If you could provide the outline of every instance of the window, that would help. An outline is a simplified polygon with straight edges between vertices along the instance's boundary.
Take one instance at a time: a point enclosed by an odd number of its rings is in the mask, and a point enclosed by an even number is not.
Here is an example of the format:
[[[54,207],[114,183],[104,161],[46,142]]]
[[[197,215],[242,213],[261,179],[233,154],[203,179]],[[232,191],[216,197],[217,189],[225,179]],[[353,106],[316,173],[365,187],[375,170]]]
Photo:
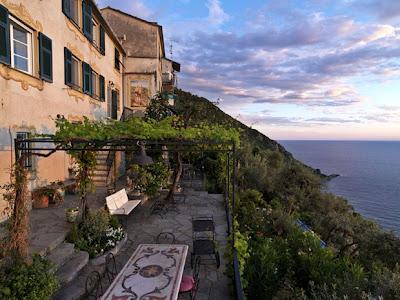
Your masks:
[[[78,11],[79,0],[62,0],[62,9],[65,15],[77,25],[79,26],[79,9]]]
[[[82,27],[84,35],[91,41],[93,41],[93,26],[92,19],[93,21],[92,14],[92,8],[90,4],[90,3],[85,0],[83,1],[82,2],[82,22],[83,26]]]
[[[94,19],[92,19],[92,26],[93,30],[92,34],[93,40],[92,40],[94,45],[98,46],[99,44],[99,26],[96,20]]]
[[[80,79],[79,72],[79,65],[80,61],[76,57],[72,55],[72,60],[71,77],[71,82],[74,86],[78,87],[80,86],[79,77]]]
[[[78,7],[79,3],[78,0],[70,0],[71,4],[71,12],[70,16],[73,21],[78,25],[79,23],[79,12]]]
[[[67,48],[64,48],[65,70],[65,84],[69,86],[71,86],[75,88],[80,88],[79,76],[80,68],[80,63],[79,59],[74,56]]]
[[[119,51],[115,48],[115,68],[118,70],[120,70],[120,55]]]
[[[4,6],[0,5],[0,62],[10,65],[10,47],[9,36],[10,32],[9,21],[9,16],[8,11]]]
[[[99,78],[97,74],[97,73],[92,70],[92,96],[95,98],[99,98]]]
[[[105,101],[105,78],[101,75],[99,75],[99,87],[100,99],[101,101]]]
[[[52,66],[52,43],[51,39],[44,35],[43,33],[39,32],[39,57],[40,73],[40,77],[44,80],[51,82],[52,82],[53,77]]]
[[[32,74],[32,32],[25,26],[21,23],[12,18],[11,17],[10,28],[11,52],[11,66],[14,68],[22,71],[29,74]]]
[[[32,168],[32,156],[30,155],[31,151],[30,149],[31,147],[30,143],[26,142],[23,142],[21,145],[22,150],[19,151],[19,154],[20,158],[23,154],[24,155],[23,162],[23,166],[26,168]],[[17,139],[21,140],[29,138],[30,134],[29,132],[17,132],[16,137]]]
[[[92,95],[92,71],[90,65],[84,62],[82,62],[82,84],[83,92],[88,94],[91,95]]]

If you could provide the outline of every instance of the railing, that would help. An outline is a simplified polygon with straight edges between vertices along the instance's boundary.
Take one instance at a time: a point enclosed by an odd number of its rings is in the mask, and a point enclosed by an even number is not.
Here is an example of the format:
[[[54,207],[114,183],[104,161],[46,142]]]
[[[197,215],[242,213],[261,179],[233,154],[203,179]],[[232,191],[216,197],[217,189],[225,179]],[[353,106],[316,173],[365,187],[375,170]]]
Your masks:
[[[234,246],[234,238],[231,238],[231,243],[233,258],[234,283],[235,289],[236,299],[239,300],[244,300],[245,298],[244,292],[241,280],[239,264],[238,255],[236,250]],[[228,227],[228,235],[234,235],[233,228],[232,219],[233,219],[230,211],[229,204],[228,194],[226,191],[225,196],[225,208]]]

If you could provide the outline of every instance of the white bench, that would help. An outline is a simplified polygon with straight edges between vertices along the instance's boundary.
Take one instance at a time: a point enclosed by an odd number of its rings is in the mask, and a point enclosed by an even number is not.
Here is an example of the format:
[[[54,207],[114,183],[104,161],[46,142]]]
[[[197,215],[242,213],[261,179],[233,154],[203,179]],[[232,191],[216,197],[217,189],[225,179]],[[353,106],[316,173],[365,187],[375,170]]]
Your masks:
[[[108,208],[111,215],[129,215],[131,211],[137,207],[140,204],[141,200],[129,200],[125,189],[123,189],[111,195],[106,197],[106,203]]]

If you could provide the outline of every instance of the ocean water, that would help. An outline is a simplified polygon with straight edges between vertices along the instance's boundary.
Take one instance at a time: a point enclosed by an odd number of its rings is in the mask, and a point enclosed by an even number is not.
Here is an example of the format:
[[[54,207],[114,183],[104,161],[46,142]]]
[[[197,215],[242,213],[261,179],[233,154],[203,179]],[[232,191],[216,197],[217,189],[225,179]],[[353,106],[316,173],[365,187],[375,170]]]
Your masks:
[[[314,168],[319,168],[324,174],[339,174],[340,176],[331,180],[326,187],[330,192],[348,199],[357,212],[370,219],[376,220],[384,229],[391,230],[400,236],[400,142],[362,141],[279,141],[297,159]]]

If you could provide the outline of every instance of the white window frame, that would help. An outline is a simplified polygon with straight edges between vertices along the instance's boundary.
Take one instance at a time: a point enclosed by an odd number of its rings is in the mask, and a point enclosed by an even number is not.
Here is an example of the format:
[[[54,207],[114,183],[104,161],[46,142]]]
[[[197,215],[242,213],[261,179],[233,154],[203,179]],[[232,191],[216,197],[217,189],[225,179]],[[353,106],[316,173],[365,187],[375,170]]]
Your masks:
[[[11,67],[20,71],[28,74],[33,75],[33,56],[32,41],[33,31],[21,22],[12,16],[10,16],[10,39],[11,61]],[[15,68],[14,55],[14,32],[13,34],[14,25],[13,23],[17,24],[20,27],[28,33],[27,36],[27,51],[28,67],[28,71],[23,70]]]

